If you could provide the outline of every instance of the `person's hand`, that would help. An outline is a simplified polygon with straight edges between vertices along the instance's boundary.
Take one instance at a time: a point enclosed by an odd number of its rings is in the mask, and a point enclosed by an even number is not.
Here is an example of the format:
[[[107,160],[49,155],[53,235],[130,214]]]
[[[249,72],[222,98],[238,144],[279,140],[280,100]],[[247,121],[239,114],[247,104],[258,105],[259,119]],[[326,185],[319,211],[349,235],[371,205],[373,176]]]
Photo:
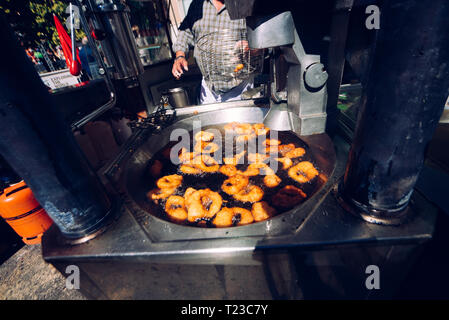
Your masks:
[[[179,56],[181,57],[176,58],[173,65],[172,69],[172,73],[175,78],[178,79],[181,77],[184,72],[185,71],[183,70],[188,71],[188,63],[185,57]]]
[[[247,52],[249,49],[249,45],[247,40],[240,40],[235,43],[234,49],[243,52]]]
[[[249,51],[251,55],[258,55],[263,54],[263,49],[251,49],[247,40],[239,40],[241,41],[237,41],[234,47],[235,50],[240,53],[246,53]]]

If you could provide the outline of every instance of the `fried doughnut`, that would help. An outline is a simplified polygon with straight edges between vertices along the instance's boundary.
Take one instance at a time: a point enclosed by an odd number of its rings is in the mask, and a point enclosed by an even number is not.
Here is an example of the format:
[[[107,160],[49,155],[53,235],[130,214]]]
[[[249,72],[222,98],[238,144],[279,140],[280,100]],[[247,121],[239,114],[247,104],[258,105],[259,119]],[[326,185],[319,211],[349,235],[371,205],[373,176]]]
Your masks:
[[[253,128],[251,124],[245,123],[239,123],[235,128],[235,132],[240,135],[249,135],[253,133]]]
[[[193,160],[193,162],[194,166],[204,172],[210,173],[218,171],[220,167],[217,161],[213,158],[207,155],[202,155],[197,157]]]
[[[239,201],[244,202],[256,202],[260,201],[263,197],[264,193],[262,189],[260,187],[253,185],[248,185],[242,189],[237,193],[233,195],[234,198]]]
[[[194,152],[204,154],[208,154],[216,152],[218,149],[219,151],[219,147],[216,143],[200,141],[196,143],[194,147]]]
[[[231,177],[237,175],[239,172],[235,165],[224,165],[219,168],[220,173],[221,173],[229,177]]]
[[[170,196],[167,200],[165,207],[165,210],[168,215],[170,219],[176,222],[181,222],[187,219],[187,212],[185,206],[185,200],[183,197],[179,196]]]
[[[158,188],[163,189],[175,189],[182,183],[182,179],[183,179],[181,175],[179,175],[173,174],[175,175],[171,175],[165,176],[159,179],[156,184],[157,184]]]
[[[190,196],[195,192],[197,191],[197,190],[191,187],[190,187],[188,188],[187,188],[184,194],[184,197],[186,201],[187,201]]]
[[[187,188],[184,194],[185,206],[187,210],[191,201],[191,197],[197,190],[193,188],[189,187],[190,188]]]
[[[192,161],[197,154],[198,153],[192,152],[187,152],[187,150],[186,148],[182,148],[180,153],[178,156],[179,161],[184,164],[191,164]]]
[[[295,149],[290,151],[286,153],[285,152],[285,157],[292,158],[297,158],[303,156],[305,154],[305,150],[306,149],[298,147],[300,148],[295,148]]]
[[[265,125],[263,123],[253,124],[253,129],[258,136],[261,135],[266,135],[271,130],[267,127],[265,127]]]
[[[229,157],[227,158],[223,158],[223,162],[225,165],[229,165],[234,166],[238,163],[236,163],[237,161],[236,162],[235,157]]]
[[[292,167],[288,170],[288,174],[291,178],[300,183],[305,183],[311,180],[319,174],[319,173],[312,163],[308,161],[302,161]]]
[[[252,163],[262,163],[268,159],[269,157],[268,155],[259,153],[249,153],[248,156],[248,161]]]
[[[277,145],[269,145],[271,146],[266,146],[265,148],[265,152],[268,153],[279,153],[279,146]]]
[[[261,202],[257,202],[252,205],[252,209],[251,212],[255,221],[257,222],[261,221],[266,220],[272,217],[276,214],[276,209],[273,208],[269,206],[267,202],[263,201]]]
[[[240,171],[240,174],[246,176],[256,176],[260,174],[260,169],[266,169],[267,165],[268,164],[262,163],[253,163],[249,165],[248,165],[247,169],[243,172]]]
[[[200,142],[198,141],[208,142],[212,141],[214,138],[214,134],[210,132],[204,131],[198,131],[200,132],[196,133],[194,137],[195,141]]]
[[[274,171],[268,164],[264,163],[253,163],[248,166],[246,171],[241,173],[244,175],[249,176],[253,176],[261,174],[262,175],[274,175],[275,173]]]
[[[234,221],[233,222],[234,215],[233,210],[230,208],[223,207],[216,215],[212,222],[216,227],[230,227],[232,226]]]
[[[266,139],[264,143],[266,147],[267,146],[277,146],[281,144],[281,141],[276,139]]]
[[[256,134],[254,133],[249,134],[239,135],[236,139],[237,142],[246,142],[252,140],[256,138]]]
[[[235,157],[225,158],[223,158],[223,162],[227,165],[234,165],[234,166],[238,164],[241,157],[243,157],[246,152],[245,150],[235,155]]]
[[[227,124],[224,127],[225,131],[230,131],[240,135],[249,135],[253,133],[253,129],[252,125],[247,123],[232,122]]]
[[[283,169],[285,169],[285,170],[289,168],[293,165],[293,163],[291,159],[292,158],[285,157],[281,158],[277,158],[275,159],[283,164]]]
[[[194,147],[194,151],[198,153],[204,153],[208,154],[216,152],[219,148],[219,147],[216,143],[200,141],[201,142],[197,142]]]
[[[291,143],[290,144],[284,145],[282,145],[278,146],[278,150],[280,154],[281,153],[284,157],[285,155],[285,154],[295,149],[295,145]]]
[[[272,198],[272,202],[275,206],[287,208],[292,207],[302,202],[307,196],[302,190],[292,185],[288,185],[283,188],[276,193]]]
[[[250,164],[245,171],[241,172],[243,171],[238,172],[242,175],[247,176],[255,176],[259,175],[260,171],[260,165],[262,165],[263,164],[255,163],[254,164]]]
[[[277,186],[281,183],[282,180],[277,175],[273,174],[269,175],[266,175],[264,178],[264,184],[269,188],[273,188]]]
[[[251,224],[254,220],[252,213],[248,210],[243,208],[237,207],[232,208],[224,208],[219,212],[218,212],[212,222],[216,227],[230,227],[236,224],[241,225]]]
[[[251,211],[248,210],[243,208],[238,207],[234,207],[233,209],[232,207],[233,216],[232,220],[234,225],[236,222],[239,226],[253,223],[254,221],[253,215],[252,215]]]
[[[199,141],[194,145],[194,152],[197,152],[195,153],[201,154],[202,152],[203,147],[204,147],[207,142]]]
[[[180,171],[185,174],[194,175],[200,174],[202,173],[201,169],[198,168],[191,165],[184,164],[180,166]]]
[[[281,143],[281,141],[276,139],[266,139],[264,143],[265,145],[265,152],[270,153],[279,153],[279,146]]]
[[[249,181],[247,177],[240,175],[234,175],[224,181],[221,187],[223,191],[224,192],[230,195],[233,195],[239,192],[248,185]]]
[[[200,219],[207,219],[211,218],[220,211],[222,204],[222,197],[216,192],[214,192],[209,189],[203,189],[193,192],[188,198],[188,221],[194,222]]]
[[[157,188],[148,192],[147,195],[148,199],[153,201],[157,203],[158,201],[159,200],[164,199],[168,197],[175,192],[176,189],[161,189]]]
[[[245,155],[246,151],[245,150],[237,154],[236,155],[234,158],[237,163],[235,164],[238,164],[240,159]]]
[[[261,168],[260,167],[261,171],[260,174],[268,176],[271,175],[275,175],[275,171],[267,164],[263,164],[265,165]]]
[[[241,64],[241,63],[237,65],[234,70],[234,73],[236,73],[243,69],[244,68],[244,64]]]
[[[235,132],[235,128],[240,124],[237,122],[231,122],[224,125],[224,130],[226,131]]]

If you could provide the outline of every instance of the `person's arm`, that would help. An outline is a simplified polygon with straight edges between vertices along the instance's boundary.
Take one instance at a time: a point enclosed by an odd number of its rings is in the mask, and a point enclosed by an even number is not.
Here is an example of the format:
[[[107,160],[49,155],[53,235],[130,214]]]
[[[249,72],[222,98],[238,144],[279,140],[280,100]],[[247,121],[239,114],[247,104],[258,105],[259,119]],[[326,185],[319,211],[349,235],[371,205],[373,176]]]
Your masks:
[[[194,43],[193,39],[194,39],[193,33],[188,29],[179,32],[177,40],[173,47],[173,51],[177,52],[176,53],[176,57],[172,69],[172,73],[176,79],[180,78],[184,71],[188,71],[188,63],[186,57],[186,53],[189,51],[189,47],[193,47]]]

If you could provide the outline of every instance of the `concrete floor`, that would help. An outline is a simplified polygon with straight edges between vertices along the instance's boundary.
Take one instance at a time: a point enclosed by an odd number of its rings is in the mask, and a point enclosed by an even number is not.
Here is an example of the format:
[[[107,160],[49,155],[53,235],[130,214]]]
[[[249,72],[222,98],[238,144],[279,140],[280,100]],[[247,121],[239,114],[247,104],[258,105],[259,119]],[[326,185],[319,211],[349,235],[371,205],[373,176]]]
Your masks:
[[[0,266],[0,300],[87,300],[78,290],[70,290],[65,287],[65,278],[51,265],[45,262],[42,257],[40,244],[31,246],[25,246]]]

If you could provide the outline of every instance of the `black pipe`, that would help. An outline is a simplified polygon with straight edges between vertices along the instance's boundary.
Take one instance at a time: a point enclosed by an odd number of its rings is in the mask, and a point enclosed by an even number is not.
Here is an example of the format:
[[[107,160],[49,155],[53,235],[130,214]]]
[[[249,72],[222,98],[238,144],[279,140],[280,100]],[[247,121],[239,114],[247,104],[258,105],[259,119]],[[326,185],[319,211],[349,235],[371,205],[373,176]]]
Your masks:
[[[423,166],[426,147],[431,139],[435,130],[449,92],[449,2],[445,0],[422,1],[418,0],[385,0],[381,10],[380,30],[378,31],[376,43],[371,62],[370,72],[363,96],[355,136],[348,160],[341,197],[359,210],[377,218],[373,222],[382,223],[401,215],[408,204],[419,174]]]
[[[81,238],[92,234],[102,228],[106,217],[111,208],[111,204],[98,178],[89,166],[87,161],[75,141],[72,132],[59,113],[44,85],[24,51],[18,44],[4,16],[0,16],[0,41],[5,49],[0,51],[0,152],[13,168],[28,184],[39,202],[45,209],[66,238]]]

